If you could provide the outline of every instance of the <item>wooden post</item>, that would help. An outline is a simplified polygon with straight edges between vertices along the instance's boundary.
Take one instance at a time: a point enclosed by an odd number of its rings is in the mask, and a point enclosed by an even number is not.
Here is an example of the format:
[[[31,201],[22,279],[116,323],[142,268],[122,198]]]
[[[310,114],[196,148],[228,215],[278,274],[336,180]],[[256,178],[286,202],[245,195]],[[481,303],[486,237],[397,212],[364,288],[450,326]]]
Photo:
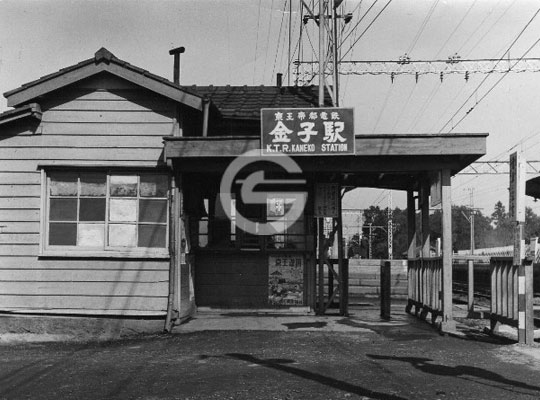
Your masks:
[[[338,187],[338,203],[337,228],[338,258],[338,264],[339,286],[339,295],[340,315],[346,315],[348,312],[348,299],[346,298],[348,290],[344,288],[348,286],[348,275],[343,274],[345,264],[344,261],[345,257],[344,253],[343,230],[342,205],[341,202],[341,184]]]
[[[473,317],[474,311],[474,261],[472,260],[468,260],[468,313],[469,317]]]
[[[415,215],[416,209],[414,195],[414,191],[410,188],[407,192],[407,237],[408,249],[407,253],[408,263],[415,258],[416,252],[416,222]],[[410,264],[408,264],[408,270],[407,274],[408,278],[408,299],[406,308],[406,312],[411,312],[412,308],[412,299],[416,300],[415,296],[416,292],[416,267],[413,269],[410,268]]]
[[[342,299],[340,303],[340,315],[348,316],[348,305],[349,293],[348,289],[349,275],[349,260],[344,258],[342,268],[339,272],[341,279],[342,285],[340,294],[341,294]]]
[[[324,253],[325,247],[324,240],[325,242],[324,233],[324,218],[318,218],[318,245],[319,249],[318,272],[318,301],[317,314],[324,314],[324,263],[325,257]]]
[[[381,309],[380,314],[383,319],[390,319],[391,311],[390,312],[391,305],[391,301],[390,297],[391,291],[391,262],[383,260],[380,266],[380,299]]]
[[[441,183],[442,229],[442,289],[443,293],[442,304],[442,313],[441,332],[451,332],[455,331],[455,321],[453,320],[452,283],[452,233],[451,210],[451,173],[449,169],[443,169],[441,176]]]
[[[530,345],[534,344],[534,327],[533,304],[533,263],[522,257],[518,270],[518,343],[523,344]],[[516,238],[514,249],[514,254],[523,254],[523,249],[524,243],[522,242],[524,222],[517,222],[515,234]]]
[[[414,191],[411,189],[407,191],[407,224],[408,246],[408,258],[411,259],[416,258],[416,209],[414,195]]]
[[[426,258],[430,257],[430,235],[429,212],[429,202],[430,186],[428,180],[424,180],[422,184],[421,191],[421,217],[422,247],[422,257]]]

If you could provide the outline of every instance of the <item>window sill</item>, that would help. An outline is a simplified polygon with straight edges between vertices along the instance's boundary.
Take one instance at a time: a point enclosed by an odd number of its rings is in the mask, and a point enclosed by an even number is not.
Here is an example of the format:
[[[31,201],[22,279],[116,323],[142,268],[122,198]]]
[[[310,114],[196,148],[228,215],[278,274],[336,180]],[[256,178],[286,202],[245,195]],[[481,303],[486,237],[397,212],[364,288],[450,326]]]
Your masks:
[[[44,250],[39,255],[40,258],[121,258],[144,259],[169,259],[170,257],[168,250],[164,249],[163,250],[145,251],[104,251],[60,250]]]

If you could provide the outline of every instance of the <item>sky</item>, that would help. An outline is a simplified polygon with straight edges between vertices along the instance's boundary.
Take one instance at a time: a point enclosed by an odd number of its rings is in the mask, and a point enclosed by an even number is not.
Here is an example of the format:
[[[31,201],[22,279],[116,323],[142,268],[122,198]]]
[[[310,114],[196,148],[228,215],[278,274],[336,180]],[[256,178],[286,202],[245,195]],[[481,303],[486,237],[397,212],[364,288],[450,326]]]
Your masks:
[[[306,23],[299,41],[301,23],[300,0],[245,0],[83,0],[0,0],[0,92],[5,92],[47,74],[92,57],[99,48],[105,47],[119,58],[172,80],[172,58],[167,52],[174,47],[185,46],[186,50],[181,59],[181,84],[274,85],[277,72],[285,73],[284,83],[294,84],[294,78],[287,60],[301,57],[307,61],[314,59],[311,47],[317,48],[317,35],[313,21]],[[512,151],[522,151],[526,160],[540,160],[540,72],[508,73],[498,84],[501,74],[471,74],[468,82],[461,76],[422,75],[416,83],[414,76],[397,76],[392,83],[390,76],[340,76],[340,105],[355,109],[355,130],[357,134],[384,133],[446,133],[460,120],[451,132],[488,132],[486,161],[507,160]],[[342,13],[353,13],[352,21],[343,27],[342,60],[396,60],[406,52],[412,60],[443,60],[456,52],[464,59],[540,57],[540,45],[533,45],[540,37],[540,15],[535,16],[540,3],[530,0],[344,0]],[[454,204],[473,205],[489,216],[497,199],[508,205],[508,175],[455,176],[452,182]],[[387,207],[389,192],[357,189],[345,198],[343,208]],[[405,207],[405,193],[392,192],[393,206]],[[540,205],[527,198],[527,205],[540,215]],[[0,102],[0,112],[8,109],[3,98]]]

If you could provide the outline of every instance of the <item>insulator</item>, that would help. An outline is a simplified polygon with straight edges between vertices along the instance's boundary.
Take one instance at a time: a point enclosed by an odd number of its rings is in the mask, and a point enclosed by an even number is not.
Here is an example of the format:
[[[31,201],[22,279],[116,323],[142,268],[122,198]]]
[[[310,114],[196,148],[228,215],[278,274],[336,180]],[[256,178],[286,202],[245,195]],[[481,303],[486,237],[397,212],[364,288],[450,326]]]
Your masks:
[[[390,78],[391,76],[391,83],[393,83],[394,82],[395,74],[396,73],[392,72]]]
[[[444,76],[443,72],[440,72],[440,81],[443,82],[443,76]]]
[[[465,74],[465,79],[467,83],[469,79],[469,71],[466,71]]]
[[[418,83],[419,77],[419,72],[417,72],[419,71],[415,72],[415,79],[416,83]]]

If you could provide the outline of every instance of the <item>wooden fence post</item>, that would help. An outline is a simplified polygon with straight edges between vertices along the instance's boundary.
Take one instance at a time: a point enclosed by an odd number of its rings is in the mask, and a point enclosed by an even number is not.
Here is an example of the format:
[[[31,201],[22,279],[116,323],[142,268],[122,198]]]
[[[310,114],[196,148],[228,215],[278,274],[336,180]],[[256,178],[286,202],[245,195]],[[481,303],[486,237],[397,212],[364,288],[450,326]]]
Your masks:
[[[391,262],[382,260],[380,268],[380,293],[381,313],[381,317],[385,319],[390,319],[390,308],[391,302],[390,298],[391,290]]]
[[[474,311],[474,261],[472,260],[468,260],[468,315],[469,317],[473,317]]]

